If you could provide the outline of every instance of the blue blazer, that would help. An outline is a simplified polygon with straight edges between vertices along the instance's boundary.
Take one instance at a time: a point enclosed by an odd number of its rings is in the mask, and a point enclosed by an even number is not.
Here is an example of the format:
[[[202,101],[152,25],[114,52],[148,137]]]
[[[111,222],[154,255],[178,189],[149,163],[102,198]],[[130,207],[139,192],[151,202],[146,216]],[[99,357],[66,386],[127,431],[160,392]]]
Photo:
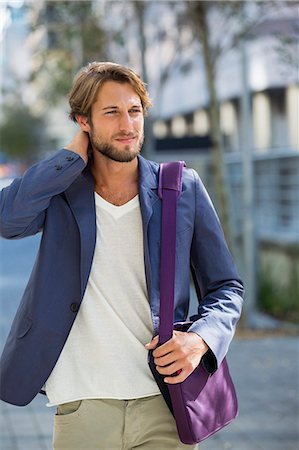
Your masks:
[[[2,190],[0,198],[0,232],[3,237],[9,239],[21,238],[42,232],[41,243],[31,275],[11,327],[0,361],[0,398],[6,402],[22,406],[28,404],[37,395],[48,378],[61,352],[77,314],[86,288],[92,263],[96,239],[96,221],[93,176],[81,157],[73,152],[63,149],[47,159],[35,164],[20,178],[15,179],[12,184]],[[215,363],[214,370],[224,357],[234,333],[236,324],[241,312],[243,287],[226,244],[219,221],[208,195],[198,175],[194,170],[185,168],[183,172],[183,190],[178,202],[176,256],[175,321],[186,320],[189,304],[190,266],[194,280],[198,297],[198,316],[190,330],[199,334],[207,343]],[[161,203],[157,193],[159,164],[138,156],[139,180],[139,193],[143,225],[144,243],[144,258],[148,295],[155,335],[159,325],[159,286]]]

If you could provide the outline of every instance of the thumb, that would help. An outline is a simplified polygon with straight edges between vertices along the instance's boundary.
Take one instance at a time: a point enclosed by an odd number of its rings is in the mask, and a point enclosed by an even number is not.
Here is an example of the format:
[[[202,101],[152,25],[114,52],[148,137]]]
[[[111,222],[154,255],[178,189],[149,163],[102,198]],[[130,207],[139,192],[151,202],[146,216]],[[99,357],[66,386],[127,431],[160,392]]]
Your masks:
[[[158,334],[157,336],[154,337],[149,343],[145,344],[146,349],[151,350],[157,347],[158,342],[159,338]]]

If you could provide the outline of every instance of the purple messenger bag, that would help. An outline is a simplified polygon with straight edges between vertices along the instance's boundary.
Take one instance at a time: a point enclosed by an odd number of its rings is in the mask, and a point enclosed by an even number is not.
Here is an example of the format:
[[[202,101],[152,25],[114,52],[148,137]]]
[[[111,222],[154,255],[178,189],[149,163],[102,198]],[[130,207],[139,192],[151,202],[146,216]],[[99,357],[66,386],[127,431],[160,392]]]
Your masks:
[[[149,355],[149,366],[163,396],[169,408],[175,419],[178,432],[181,441],[186,444],[196,444],[207,438],[231,422],[238,415],[238,404],[235,389],[229,371],[226,359],[225,358],[213,374],[209,374],[201,363],[185,381],[172,385],[165,383],[162,376],[157,372],[152,353],[150,350]],[[172,338],[174,328],[181,331],[187,331],[192,322],[173,323],[174,309],[175,265],[176,231],[176,213],[177,201],[182,189],[182,172],[185,164],[182,160],[178,162],[164,163],[160,165],[159,188],[158,194],[162,200],[161,264],[160,273],[160,309],[159,346]]]

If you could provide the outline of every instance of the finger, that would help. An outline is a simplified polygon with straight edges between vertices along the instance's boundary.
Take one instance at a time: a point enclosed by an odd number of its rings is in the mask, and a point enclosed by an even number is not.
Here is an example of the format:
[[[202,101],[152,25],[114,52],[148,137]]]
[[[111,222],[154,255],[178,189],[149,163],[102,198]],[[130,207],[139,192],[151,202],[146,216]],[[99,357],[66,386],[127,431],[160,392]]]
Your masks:
[[[168,384],[177,384],[182,382],[190,375],[187,371],[180,369],[177,371],[178,375],[172,376],[170,377],[168,376],[164,378],[164,382]]]
[[[177,375],[179,374],[177,372],[181,370],[181,362],[179,361],[174,362],[174,363],[167,366],[166,367],[156,366],[157,371],[162,375],[168,376]]]
[[[160,357],[154,357],[154,361],[157,366],[166,366],[173,363],[179,359],[180,358],[180,354],[176,352],[172,352]]]
[[[153,356],[159,358],[157,357],[162,357],[172,352],[175,348],[175,342],[171,339],[154,350],[156,351],[153,352]]]
[[[158,345],[159,337],[158,335],[154,337],[149,343],[145,344],[146,349],[150,350],[154,349]]]
[[[166,342],[158,347],[153,353],[154,357],[161,357],[166,355],[180,348],[182,340],[187,333],[174,330],[172,338],[170,339]]]

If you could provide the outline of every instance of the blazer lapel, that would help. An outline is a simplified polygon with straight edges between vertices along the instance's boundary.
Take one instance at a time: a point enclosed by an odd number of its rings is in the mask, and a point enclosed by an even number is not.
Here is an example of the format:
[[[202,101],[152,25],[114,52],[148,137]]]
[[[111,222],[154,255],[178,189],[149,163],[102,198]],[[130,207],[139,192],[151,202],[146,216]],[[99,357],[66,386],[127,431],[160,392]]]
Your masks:
[[[94,252],[96,240],[96,217],[94,195],[94,181],[91,172],[87,169],[85,169],[72,185],[64,192],[66,196],[75,218],[80,232],[81,242],[81,300],[84,294],[91,268]]]
[[[154,166],[147,160],[140,156],[138,156],[139,182],[138,180],[140,201],[142,209],[142,216],[144,225],[147,227],[153,211],[153,205],[159,198],[156,191],[158,187],[157,177],[157,173],[159,168]]]
[[[152,283],[149,249],[148,228],[151,217],[153,213],[153,206],[159,199],[157,194],[158,184],[158,180],[157,182],[159,166],[145,159],[141,156],[138,156],[139,180],[139,194],[140,204],[143,226],[144,255],[146,280],[149,300],[151,301]]]

